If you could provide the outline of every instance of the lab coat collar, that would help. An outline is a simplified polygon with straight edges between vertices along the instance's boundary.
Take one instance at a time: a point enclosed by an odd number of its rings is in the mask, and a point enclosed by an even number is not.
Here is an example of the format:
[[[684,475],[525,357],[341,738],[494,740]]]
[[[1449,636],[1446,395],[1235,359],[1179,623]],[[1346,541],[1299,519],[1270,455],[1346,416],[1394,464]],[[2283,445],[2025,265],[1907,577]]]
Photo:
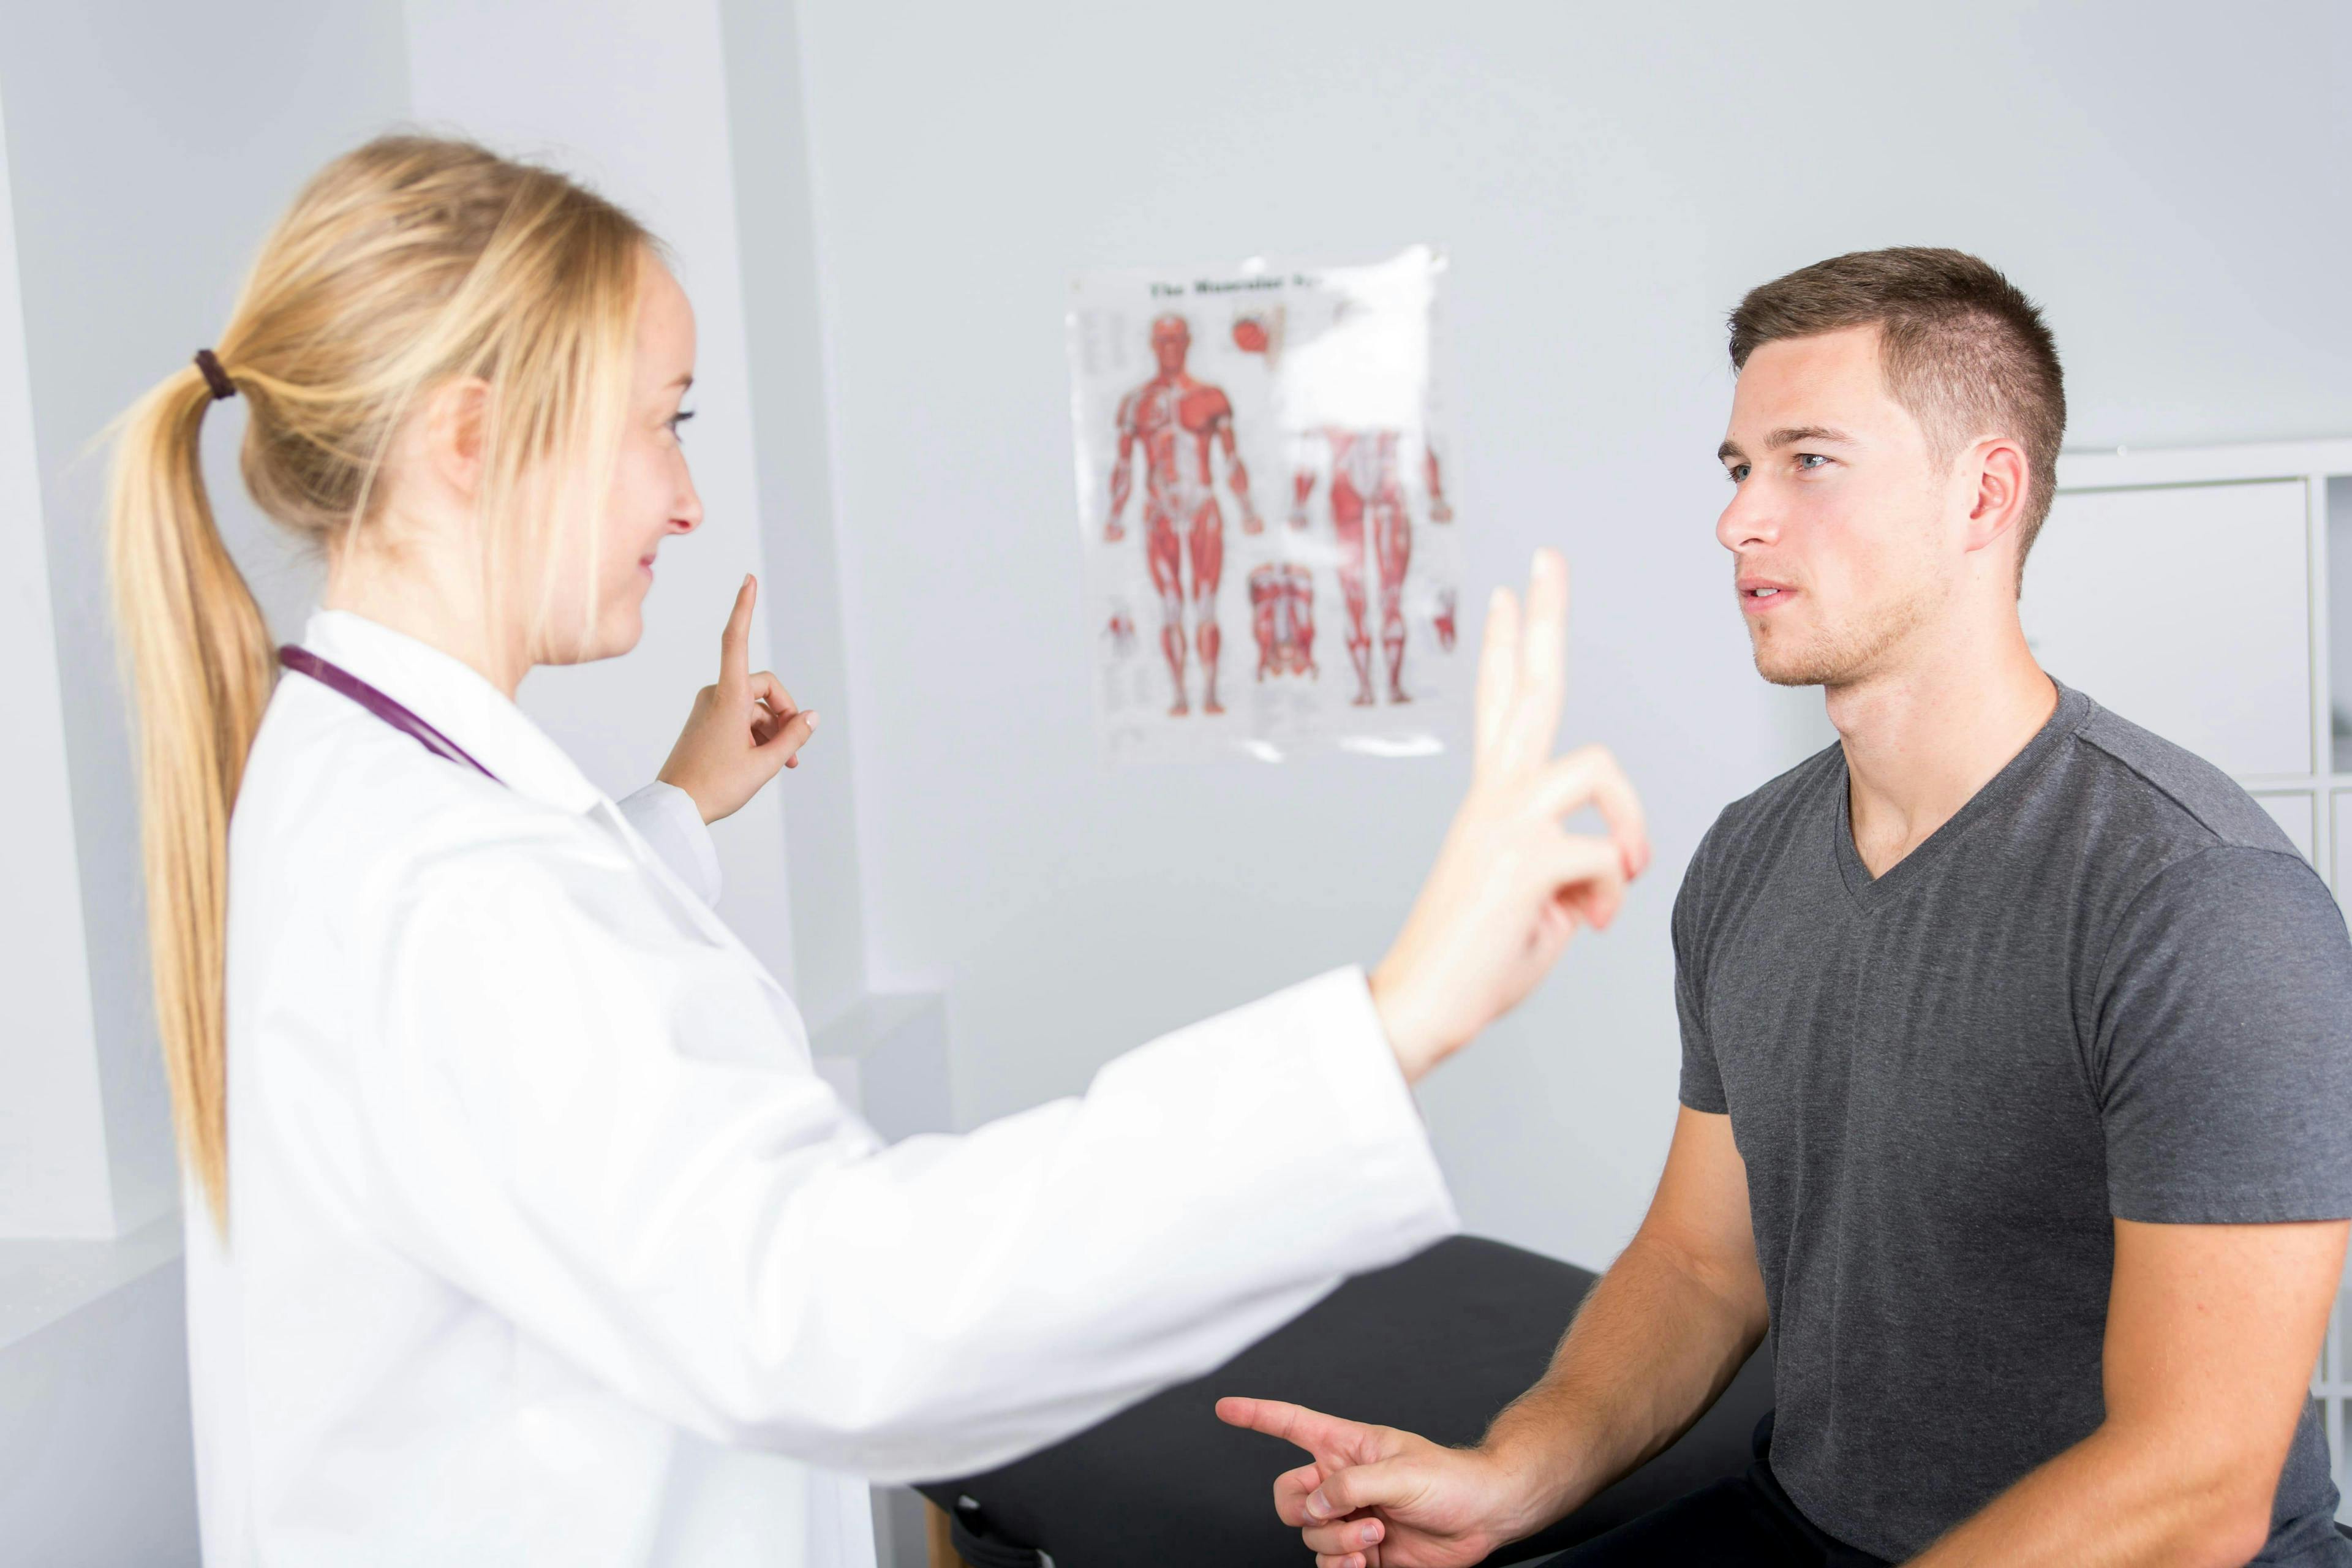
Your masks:
[[[470,666],[419,640],[351,612],[329,609],[314,613],[306,624],[301,645],[383,691],[443,731],[504,784],[529,797],[574,813],[589,813],[606,801],[605,795],[520,708]]]

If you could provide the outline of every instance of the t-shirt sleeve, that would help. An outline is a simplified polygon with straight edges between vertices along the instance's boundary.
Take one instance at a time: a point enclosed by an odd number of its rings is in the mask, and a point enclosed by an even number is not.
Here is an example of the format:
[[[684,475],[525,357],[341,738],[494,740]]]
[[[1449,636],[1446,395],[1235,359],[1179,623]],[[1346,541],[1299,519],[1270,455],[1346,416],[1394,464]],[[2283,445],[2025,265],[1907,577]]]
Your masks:
[[[2317,875],[2298,856],[2260,848],[2220,845],[2164,869],[2133,900],[2109,941],[2097,987],[2092,1064],[2105,1126],[2110,1210],[2116,1218],[2158,1223],[2263,1223],[2352,1216],[2352,946],[2342,914]]]
[[[1698,952],[1699,910],[1699,863],[1696,857],[1677,892],[1671,925],[1675,962],[1675,988],[1682,1046],[1682,1060],[1678,1094],[1680,1103],[1692,1110],[1715,1114],[1727,1114],[1728,1107],[1717,1058],[1706,1026],[1703,1001],[1703,965]]]

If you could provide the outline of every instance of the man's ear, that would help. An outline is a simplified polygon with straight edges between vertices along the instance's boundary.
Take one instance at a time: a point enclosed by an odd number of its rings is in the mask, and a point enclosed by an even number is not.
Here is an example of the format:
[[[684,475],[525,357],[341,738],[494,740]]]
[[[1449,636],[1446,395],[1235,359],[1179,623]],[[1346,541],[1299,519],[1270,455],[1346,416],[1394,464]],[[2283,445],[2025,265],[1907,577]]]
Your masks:
[[[2022,521],[2030,489],[2030,468],[2021,446],[2011,437],[1992,437],[1978,441],[1963,458],[1962,471],[1973,483],[1964,547],[1972,552],[1985,549],[2014,535]]]
[[[489,396],[488,382],[478,376],[454,377],[435,386],[425,401],[422,430],[425,459],[439,481],[469,499],[480,486]]]

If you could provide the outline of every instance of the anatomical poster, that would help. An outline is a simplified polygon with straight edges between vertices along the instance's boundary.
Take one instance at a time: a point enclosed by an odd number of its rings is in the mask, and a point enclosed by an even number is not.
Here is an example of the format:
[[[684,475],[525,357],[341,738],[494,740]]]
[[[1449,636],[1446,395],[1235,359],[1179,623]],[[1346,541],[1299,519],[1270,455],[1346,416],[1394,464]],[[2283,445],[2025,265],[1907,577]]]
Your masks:
[[[1088,645],[1104,754],[1121,763],[1242,755],[1274,761],[1309,748],[1340,747],[1376,755],[1419,755],[1439,750],[1449,710],[1464,700],[1475,659],[1456,642],[1462,574],[1449,449],[1433,374],[1439,255],[1424,246],[1372,266],[1285,266],[1259,259],[1223,268],[1166,268],[1087,274],[1076,281],[1068,330]]]

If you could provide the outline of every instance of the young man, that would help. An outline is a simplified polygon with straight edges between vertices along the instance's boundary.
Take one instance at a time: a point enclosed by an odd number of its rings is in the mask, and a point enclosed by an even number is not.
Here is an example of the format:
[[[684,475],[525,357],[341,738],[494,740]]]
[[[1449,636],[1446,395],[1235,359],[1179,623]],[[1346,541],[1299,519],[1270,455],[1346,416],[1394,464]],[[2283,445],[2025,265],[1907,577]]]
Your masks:
[[[1643,1563],[2352,1564],[2308,1383],[2340,1272],[2352,1203],[2352,943],[2328,891],[2266,816],[2220,772],[2051,679],[2030,655],[2016,612],[2021,570],[2051,502],[2064,408],[2056,348],[2033,305],[1989,266],[1951,250],[1901,249],[1837,257],[1752,290],[1730,321],[1738,387],[1721,458],[1737,489],[1718,524],[1759,672],[1776,683],[1822,685],[1841,742],[1725,811],[1689,866],[1673,918],[1684,1054],[1678,1127],[1647,1219],[1573,1322],[1547,1375],[1469,1451],[1265,1401],[1223,1401],[1224,1418],[1292,1439],[1316,1458],[1276,1482],[1276,1505],[1328,1568],[1468,1564],[1563,1516],[1678,1436],[1771,1329],[1779,1411],[1759,1432],[1752,1468],[1565,1554],[1559,1568]]]

